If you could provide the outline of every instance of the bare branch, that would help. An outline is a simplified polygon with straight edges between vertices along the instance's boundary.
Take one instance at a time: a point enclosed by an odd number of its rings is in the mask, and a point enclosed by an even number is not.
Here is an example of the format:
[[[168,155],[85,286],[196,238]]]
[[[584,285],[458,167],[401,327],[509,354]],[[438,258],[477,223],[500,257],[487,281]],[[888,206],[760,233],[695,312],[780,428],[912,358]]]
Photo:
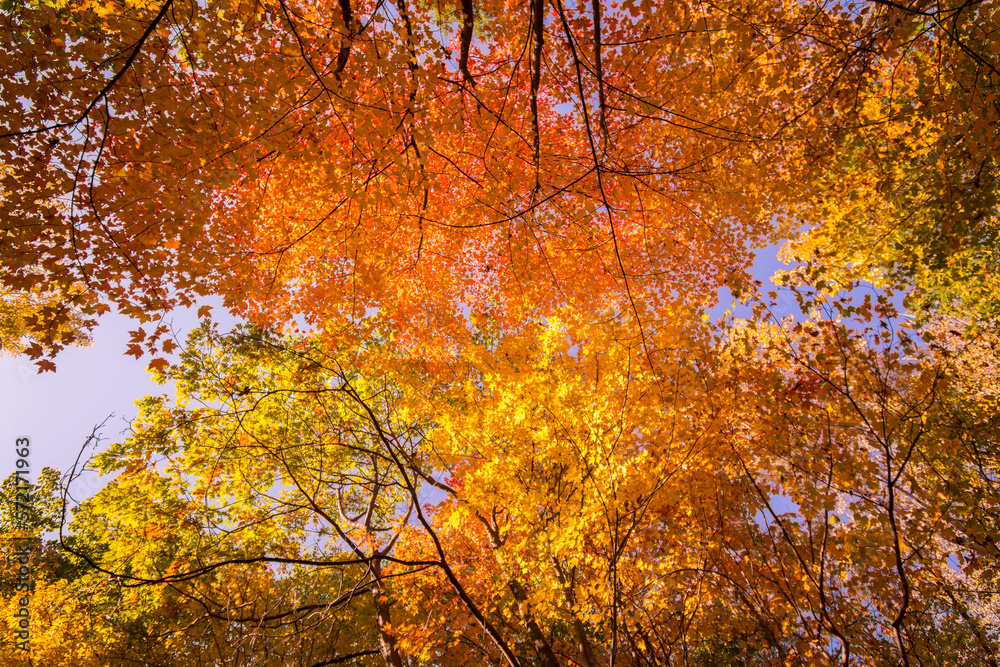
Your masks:
[[[341,79],[341,74],[344,70],[349,59],[352,43],[355,36],[355,27],[350,0],[339,0],[339,4],[341,12],[341,16],[345,26],[346,33],[346,37],[342,39],[334,74],[339,82]]]
[[[474,87],[475,81],[469,70],[468,65],[469,53],[474,30],[475,23],[474,10],[472,0],[462,0],[463,25],[461,33],[461,47],[459,67],[463,80],[469,83]]]

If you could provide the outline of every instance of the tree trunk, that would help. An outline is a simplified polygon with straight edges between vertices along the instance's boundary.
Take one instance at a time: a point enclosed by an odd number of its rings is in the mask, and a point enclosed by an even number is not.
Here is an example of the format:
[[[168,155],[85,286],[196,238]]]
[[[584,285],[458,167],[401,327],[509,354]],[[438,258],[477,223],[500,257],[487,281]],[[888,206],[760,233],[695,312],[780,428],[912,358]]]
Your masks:
[[[550,645],[532,615],[528,601],[527,593],[521,584],[513,579],[508,580],[508,586],[512,593],[517,604],[520,615],[528,632],[533,648],[539,659],[542,667],[559,667],[559,663]]]
[[[371,588],[376,612],[376,619],[378,630],[379,647],[387,667],[404,667],[393,637],[387,630],[390,626],[390,606],[383,594],[383,590],[381,586],[381,563],[375,559],[369,569],[373,578],[373,584]]]

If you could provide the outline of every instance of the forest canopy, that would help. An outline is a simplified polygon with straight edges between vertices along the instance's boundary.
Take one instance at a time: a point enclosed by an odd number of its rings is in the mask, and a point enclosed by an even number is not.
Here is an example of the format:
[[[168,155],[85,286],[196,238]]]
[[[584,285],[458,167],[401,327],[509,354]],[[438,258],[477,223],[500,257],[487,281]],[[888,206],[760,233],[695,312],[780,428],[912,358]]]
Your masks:
[[[146,360],[163,393],[144,398],[127,434],[65,472],[40,473],[26,501],[17,474],[2,486],[3,660],[7,665],[126,666],[503,665],[507,667],[715,665],[997,665],[1000,643],[1000,223],[998,211],[1000,16],[994,1],[611,0],[2,0],[0,13],[0,350],[26,354],[50,372],[64,346],[86,342],[101,315],[114,309],[135,321],[127,354]],[[16,642],[24,594],[17,583],[19,548],[31,543],[30,653]],[[195,306],[203,323],[185,340],[174,340],[164,320],[177,308]],[[90,469],[108,481],[93,497],[73,500],[73,482]],[[764,276],[754,258],[780,245],[784,269]],[[229,332],[212,321],[212,297],[241,322]]]

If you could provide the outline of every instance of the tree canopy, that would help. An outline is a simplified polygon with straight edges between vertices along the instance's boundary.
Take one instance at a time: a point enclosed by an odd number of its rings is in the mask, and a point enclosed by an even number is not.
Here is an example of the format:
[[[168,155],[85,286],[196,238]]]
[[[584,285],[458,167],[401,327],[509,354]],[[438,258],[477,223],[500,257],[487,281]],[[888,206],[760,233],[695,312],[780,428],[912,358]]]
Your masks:
[[[0,6],[0,290],[3,350],[25,352],[51,371],[63,345],[84,341],[100,316],[114,307],[137,322],[127,353],[146,359],[165,393],[145,398],[126,438],[83,462],[110,480],[93,498],[72,501],[72,483],[83,469],[45,473],[30,492],[37,509],[25,515],[16,475],[4,486],[0,522],[33,526],[32,655],[19,653],[12,640],[21,598],[5,588],[7,634],[0,643],[10,664],[83,665],[523,665],[997,665],[1000,548],[997,175],[1000,18],[994,2],[691,1],[277,0],[5,0]],[[198,306],[203,323],[185,342],[171,339],[163,319],[180,306]],[[780,244],[788,266],[767,285],[753,270],[755,253]],[[243,323],[227,333],[212,323],[205,297],[218,297]],[[727,290],[734,302],[722,317],[717,306]]]

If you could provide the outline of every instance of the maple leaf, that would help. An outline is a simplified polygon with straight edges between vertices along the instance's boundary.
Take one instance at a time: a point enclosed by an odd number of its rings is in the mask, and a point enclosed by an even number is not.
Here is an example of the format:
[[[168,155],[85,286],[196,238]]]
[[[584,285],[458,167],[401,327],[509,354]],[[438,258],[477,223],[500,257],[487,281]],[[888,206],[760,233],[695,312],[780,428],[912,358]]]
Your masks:
[[[169,365],[169,361],[163,358],[154,358],[150,360],[148,365],[148,369],[153,372],[162,373]],[[164,350],[165,352],[168,350]]]

